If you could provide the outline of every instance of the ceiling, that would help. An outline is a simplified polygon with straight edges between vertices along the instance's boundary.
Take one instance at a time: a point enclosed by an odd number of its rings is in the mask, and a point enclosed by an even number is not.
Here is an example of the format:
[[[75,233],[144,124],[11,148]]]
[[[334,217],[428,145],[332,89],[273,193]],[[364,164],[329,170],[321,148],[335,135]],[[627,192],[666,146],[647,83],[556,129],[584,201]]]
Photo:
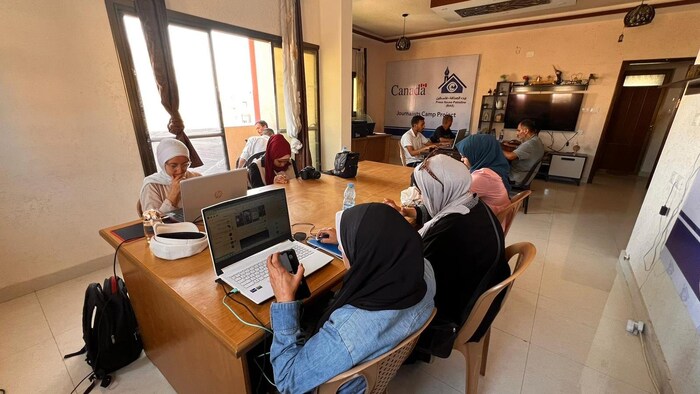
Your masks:
[[[543,0],[547,5],[514,11],[499,12],[465,18],[455,17],[456,13],[452,10],[444,11],[442,15],[451,15],[450,19],[463,19],[456,22],[450,22],[431,9],[431,0],[353,0],[353,29],[386,40],[396,39],[402,35],[403,25],[402,13],[410,14],[406,19],[406,36],[411,36],[477,27],[566,16],[621,9],[627,10],[639,5],[641,1],[619,0]],[[435,9],[449,7],[458,9],[476,5],[499,3],[507,0],[432,0],[432,4],[449,4]],[[678,2],[673,0],[658,0],[644,2],[651,5]],[[509,3],[527,3],[529,0],[510,0]]]

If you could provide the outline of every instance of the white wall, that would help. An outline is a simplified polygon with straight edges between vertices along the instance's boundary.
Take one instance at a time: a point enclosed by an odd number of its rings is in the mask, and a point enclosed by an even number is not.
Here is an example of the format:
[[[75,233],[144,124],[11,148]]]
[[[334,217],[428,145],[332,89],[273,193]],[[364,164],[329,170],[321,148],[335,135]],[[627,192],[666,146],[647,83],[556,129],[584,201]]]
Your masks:
[[[0,301],[23,294],[110,264],[113,251],[98,235],[99,229],[137,218],[135,206],[143,175],[125,90],[104,2],[95,0],[2,0],[0,6],[0,122],[4,143],[0,145],[0,154],[4,162],[0,179],[0,216],[5,221],[0,230]],[[343,0],[342,5],[320,0],[304,0],[302,5],[305,40],[329,48],[325,55],[336,66],[327,72],[321,86],[329,111],[323,111],[322,130],[331,134],[331,152],[335,153],[345,141],[340,138],[343,123],[347,125],[347,142],[349,146],[350,67],[351,1]],[[279,0],[165,0],[168,9],[276,35],[280,34]],[[321,40],[321,11],[336,27],[327,27],[328,38]],[[340,108],[348,107],[346,122]]]
[[[661,205],[668,204],[672,211],[684,203],[685,195],[680,191],[672,189],[670,180],[674,172],[682,176],[687,184],[692,185],[693,180],[690,176],[694,170],[692,166],[700,156],[700,145],[695,142],[700,134],[700,94],[683,97],[673,123],[626,250],[630,257],[630,263],[648,311],[671,374],[671,384],[675,393],[700,393],[700,337],[661,262],[652,258],[653,255],[644,256],[654,245],[655,240],[664,245],[666,238],[657,239],[658,232],[668,224],[673,225],[676,216],[662,217],[658,214]]]
[[[590,85],[583,102],[583,107],[591,108],[595,111],[581,113],[578,127],[584,132],[578,139],[582,153],[587,153],[589,157],[584,174],[584,179],[588,177],[612,98],[622,62],[628,60],[693,57],[700,45],[700,9],[695,5],[657,10],[653,24],[626,30],[624,42],[618,44],[617,39],[621,31],[622,15],[589,19],[458,36],[451,36],[432,39],[413,40],[410,51],[399,52],[394,49],[394,43],[382,44],[380,59],[384,66],[368,67],[368,80],[381,81],[377,83],[368,83],[368,111],[377,123],[377,129],[381,130],[384,126],[385,64],[390,61],[477,54],[481,56],[476,85],[475,105],[472,111],[472,130],[476,130],[481,96],[493,89],[501,74],[507,74],[510,81],[520,81],[523,75],[541,75],[545,77],[553,73],[552,64],[564,71],[565,78],[574,73],[581,73],[586,77],[590,73],[597,74],[601,78]],[[554,148],[560,148],[564,142],[563,137],[571,134],[555,133]],[[355,35],[356,47],[365,39]],[[551,142],[548,136],[541,136],[547,146]],[[370,50],[368,57],[369,66],[374,60]],[[506,133],[507,138],[514,136],[514,132]],[[533,57],[528,57],[528,52],[532,52]]]
[[[323,169],[329,169],[333,168],[335,154],[345,146],[349,148],[351,143],[350,127],[351,123],[352,39],[352,0],[341,0],[335,1],[319,0],[320,50],[320,84],[322,88],[320,94],[321,122],[321,145]]]

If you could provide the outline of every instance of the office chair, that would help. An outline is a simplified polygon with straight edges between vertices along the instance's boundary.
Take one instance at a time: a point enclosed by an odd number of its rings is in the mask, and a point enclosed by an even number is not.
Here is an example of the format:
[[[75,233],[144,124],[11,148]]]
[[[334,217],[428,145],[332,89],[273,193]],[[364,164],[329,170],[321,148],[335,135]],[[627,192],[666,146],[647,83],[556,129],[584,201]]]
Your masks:
[[[494,301],[501,292],[506,292],[501,305],[501,309],[505,304],[514,280],[523,273],[535,258],[536,252],[534,245],[528,242],[514,244],[506,248],[506,257],[508,261],[517,254],[518,258],[512,274],[505,280],[486,291],[477,300],[466,321],[460,330],[452,348],[459,351],[465,356],[466,366],[466,376],[465,393],[470,394],[476,394],[478,387],[478,377],[479,373],[484,377],[490,338],[490,328],[478,342],[468,342],[478,329]]]

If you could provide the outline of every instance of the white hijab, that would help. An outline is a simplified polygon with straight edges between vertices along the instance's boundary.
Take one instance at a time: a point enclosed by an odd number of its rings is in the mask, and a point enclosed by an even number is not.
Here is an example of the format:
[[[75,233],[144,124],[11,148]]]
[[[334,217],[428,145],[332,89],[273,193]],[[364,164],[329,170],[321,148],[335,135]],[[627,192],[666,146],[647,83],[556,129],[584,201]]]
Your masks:
[[[473,196],[470,190],[472,178],[470,173],[464,164],[446,155],[434,155],[415,168],[414,175],[417,187],[421,190],[423,203],[432,219],[425,223],[418,233],[423,237],[430,228],[442,218],[453,213],[465,215],[470,212],[469,206]],[[444,184],[444,191],[441,184],[435,179],[423,167],[426,163],[431,172]]]
[[[159,165],[160,171],[150,175],[145,178],[142,186],[142,190],[147,185],[151,183],[159,184],[169,186],[172,182],[172,177],[165,172],[165,163],[169,160],[175,157],[182,156],[189,158],[189,152],[185,144],[173,138],[169,138],[161,141],[158,145],[156,151],[157,164]]]

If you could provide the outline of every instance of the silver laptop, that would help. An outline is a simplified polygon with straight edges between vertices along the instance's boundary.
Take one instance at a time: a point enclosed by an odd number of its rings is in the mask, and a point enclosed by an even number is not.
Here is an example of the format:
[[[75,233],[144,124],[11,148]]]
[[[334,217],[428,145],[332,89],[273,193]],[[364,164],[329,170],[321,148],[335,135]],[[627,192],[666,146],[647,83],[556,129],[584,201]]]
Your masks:
[[[456,148],[456,144],[460,142],[462,140],[467,136],[469,135],[468,129],[459,129],[454,140],[452,147],[454,149]]]
[[[171,217],[173,220],[182,222],[187,221],[192,222],[199,218],[201,213],[202,208],[246,195],[248,182],[248,175],[246,169],[239,169],[220,173],[186,179],[181,182],[181,195],[182,209],[174,211]]]
[[[209,245],[209,249],[217,277],[257,304],[264,302],[274,295],[270,283],[266,264],[268,256],[275,252],[293,248],[300,262],[305,267],[305,277],[332,261],[333,257],[293,240],[290,224],[285,189],[280,188],[224,202],[202,209],[202,215]]]

